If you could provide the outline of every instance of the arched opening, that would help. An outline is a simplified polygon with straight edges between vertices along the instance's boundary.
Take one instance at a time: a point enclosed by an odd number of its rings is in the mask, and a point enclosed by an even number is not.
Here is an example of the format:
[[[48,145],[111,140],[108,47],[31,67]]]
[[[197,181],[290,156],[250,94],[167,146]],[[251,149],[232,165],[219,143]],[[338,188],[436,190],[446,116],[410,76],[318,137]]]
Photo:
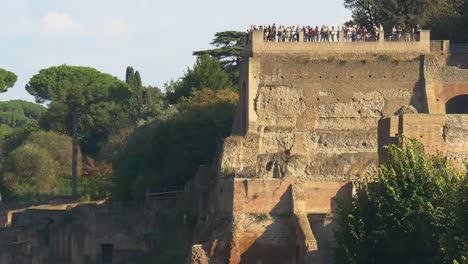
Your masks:
[[[448,101],[447,100],[446,107],[446,114],[468,114],[468,95],[460,95],[454,97]]]

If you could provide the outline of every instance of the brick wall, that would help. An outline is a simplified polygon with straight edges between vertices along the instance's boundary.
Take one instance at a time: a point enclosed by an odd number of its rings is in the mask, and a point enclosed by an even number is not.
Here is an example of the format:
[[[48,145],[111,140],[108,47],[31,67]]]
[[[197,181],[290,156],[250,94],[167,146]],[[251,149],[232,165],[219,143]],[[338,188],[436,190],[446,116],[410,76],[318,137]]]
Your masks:
[[[403,136],[407,138],[414,138],[423,144],[427,153],[432,154],[440,153],[448,155],[456,167],[463,168],[463,163],[468,160],[468,115],[454,115],[432,114],[406,114],[397,117],[398,136]],[[381,152],[379,156],[382,162],[385,158],[383,146],[390,143],[396,143],[394,134],[395,118],[388,118],[379,122],[379,149]],[[388,125],[391,121],[392,125]]]

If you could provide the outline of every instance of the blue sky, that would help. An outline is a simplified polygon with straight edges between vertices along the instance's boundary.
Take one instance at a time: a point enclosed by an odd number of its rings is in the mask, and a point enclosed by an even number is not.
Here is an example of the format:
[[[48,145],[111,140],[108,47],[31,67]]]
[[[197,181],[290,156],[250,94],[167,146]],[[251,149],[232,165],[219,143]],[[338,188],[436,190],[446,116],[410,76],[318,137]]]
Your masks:
[[[1,0],[2,10],[0,21],[2,28],[0,36],[0,67],[15,72],[18,76],[18,83],[7,92],[0,95],[0,101],[15,99],[35,100],[23,89],[30,77],[43,68],[63,64],[88,66],[124,79],[125,69],[129,64],[140,71],[144,84],[162,87],[167,80],[179,78],[188,67],[193,65],[195,60],[191,51],[210,48],[209,44],[216,32],[227,30],[244,30],[251,24],[265,24],[338,25],[350,19],[350,12],[343,7],[343,0],[308,0],[268,1],[244,0],[230,1],[208,0],[52,0]]]

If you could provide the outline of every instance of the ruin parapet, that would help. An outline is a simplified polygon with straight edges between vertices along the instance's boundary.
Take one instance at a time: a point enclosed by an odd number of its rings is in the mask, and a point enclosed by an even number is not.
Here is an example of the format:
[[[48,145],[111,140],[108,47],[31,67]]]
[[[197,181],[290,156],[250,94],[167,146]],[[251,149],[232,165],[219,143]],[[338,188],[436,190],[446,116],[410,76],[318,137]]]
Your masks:
[[[263,31],[253,31],[249,33],[246,52],[251,54],[270,53],[292,53],[315,54],[332,54],[335,56],[342,54],[366,54],[370,53],[387,54],[412,53],[426,54],[431,52],[430,30],[424,30],[420,32],[419,41],[387,41],[381,38],[377,41],[345,42],[343,34],[338,33],[338,42],[303,42],[303,32],[300,32],[299,38],[300,42],[270,42],[264,41]]]

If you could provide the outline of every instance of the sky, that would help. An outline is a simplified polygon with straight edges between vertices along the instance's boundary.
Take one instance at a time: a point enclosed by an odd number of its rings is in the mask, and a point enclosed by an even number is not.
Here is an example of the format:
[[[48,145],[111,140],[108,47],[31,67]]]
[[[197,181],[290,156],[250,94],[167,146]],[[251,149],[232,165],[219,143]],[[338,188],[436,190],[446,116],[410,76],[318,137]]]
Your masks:
[[[290,0],[286,1],[270,0],[239,0],[235,1],[215,0],[35,0],[0,0],[2,8],[0,42],[0,67],[14,72],[19,76],[16,85],[5,93],[0,94],[0,101],[16,99],[35,101],[24,88],[29,79],[41,69],[56,65],[66,64],[92,67],[124,80],[126,67],[130,65],[140,72],[144,85],[162,87],[166,81],[180,78],[188,67],[194,66],[195,58],[192,51],[207,49],[216,32],[231,30],[245,31],[251,24],[261,24],[338,25],[350,19],[350,12],[343,7],[343,0]]]

